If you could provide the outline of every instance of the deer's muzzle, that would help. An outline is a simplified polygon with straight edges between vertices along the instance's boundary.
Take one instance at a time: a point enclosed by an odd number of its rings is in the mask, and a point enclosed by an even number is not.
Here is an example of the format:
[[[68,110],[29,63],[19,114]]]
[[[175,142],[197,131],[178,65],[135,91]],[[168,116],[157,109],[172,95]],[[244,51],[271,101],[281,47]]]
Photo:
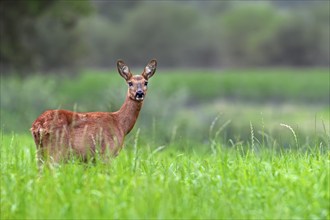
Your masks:
[[[142,101],[143,100],[145,95],[143,91],[142,90],[138,90],[136,93],[135,98],[137,101]]]

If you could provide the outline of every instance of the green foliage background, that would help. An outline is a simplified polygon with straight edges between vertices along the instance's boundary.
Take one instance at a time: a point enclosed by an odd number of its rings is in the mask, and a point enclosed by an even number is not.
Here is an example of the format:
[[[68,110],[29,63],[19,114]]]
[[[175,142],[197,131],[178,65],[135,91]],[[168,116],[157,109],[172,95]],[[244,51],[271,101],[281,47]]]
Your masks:
[[[227,67],[281,66],[329,66],[329,1],[296,1],[292,5],[291,1],[208,1],[204,2],[192,1],[179,2],[173,1],[70,1],[14,1],[3,0],[1,4],[0,20],[1,24],[0,39],[1,74],[9,74],[14,72],[21,75],[38,72],[46,73],[63,72],[77,73],[79,69],[89,67],[108,67],[113,66],[113,61],[121,58],[134,66],[140,66],[153,57],[159,59],[164,67],[205,67],[210,68]]]
[[[219,138],[228,144],[230,140],[237,142],[250,140],[250,122],[255,130],[255,136],[260,140],[264,139],[266,133],[281,142],[280,145],[289,146],[293,140],[290,132],[279,125],[283,122],[293,127],[300,136],[299,141],[306,144],[306,137],[314,141],[328,143],[326,137],[329,133],[329,78],[328,69],[263,69],[210,71],[187,70],[167,71],[159,68],[155,76],[150,80],[149,91],[141,113],[135,129],[142,128],[141,135],[146,138],[157,146],[170,143],[174,139],[188,142],[209,143],[209,128],[215,118],[220,119],[216,122],[220,125],[230,121]],[[3,132],[13,132],[26,133],[37,116],[47,109],[66,109],[78,111],[115,111],[119,109],[125,98],[127,87],[124,81],[116,72],[94,71],[86,71],[74,77],[52,76],[47,78],[37,74],[23,79],[16,77],[3,77],[1,81],[1,125]],[[136,72],[134,67],[131,71]]]

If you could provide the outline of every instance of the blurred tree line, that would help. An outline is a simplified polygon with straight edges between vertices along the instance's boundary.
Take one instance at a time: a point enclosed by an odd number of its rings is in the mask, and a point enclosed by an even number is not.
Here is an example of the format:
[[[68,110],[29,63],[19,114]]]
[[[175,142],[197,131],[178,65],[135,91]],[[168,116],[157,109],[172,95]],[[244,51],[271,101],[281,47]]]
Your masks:
[[[115,61],[119,58],[126,60],[130,65],[144,65],[147,60],[154,57],[160,60],[161,65],[165,67],[205,67],[209,68],[220,67],[287,66],[329,66],[329,1],[252,1],[248,2],[240,1],[104,1],[97,0],[63,1],[50,0],[46,1],[32,0],[1,0],[0,15],[0,60],[1,74],[6,74],[14,72],[22,75],[35,72],[54,72],[64,70],[90,67],[95,68],[107,68],[114,65]]]

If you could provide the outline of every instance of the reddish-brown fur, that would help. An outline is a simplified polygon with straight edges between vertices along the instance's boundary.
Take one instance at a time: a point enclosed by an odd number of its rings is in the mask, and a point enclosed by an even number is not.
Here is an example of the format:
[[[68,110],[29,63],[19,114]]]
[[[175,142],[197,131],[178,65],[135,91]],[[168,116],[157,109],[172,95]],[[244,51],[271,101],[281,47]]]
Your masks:
[[[92,112],[80,113],[64,110],[49,110],[44,112],[36,119],[32,125],[31,131],[37,148],[39,162],[43,160],[46,156],[51,158],[56,162],[67,159],[72,154],[80,157],[84,160],[98,152],[102,155],[107,155],[116,156],[122,147],[125,137],[132,129],[139,115],[147,89],[147,81],[155,73],[157,64],[156,60],[151,60],[146,67],[141,75],[137,75],[133,76],[127,66],[122,60],[117,61],[117,67],[120,75],[125,79],[129,86],[128,92],[125,102],[119,110],[115,112]]]

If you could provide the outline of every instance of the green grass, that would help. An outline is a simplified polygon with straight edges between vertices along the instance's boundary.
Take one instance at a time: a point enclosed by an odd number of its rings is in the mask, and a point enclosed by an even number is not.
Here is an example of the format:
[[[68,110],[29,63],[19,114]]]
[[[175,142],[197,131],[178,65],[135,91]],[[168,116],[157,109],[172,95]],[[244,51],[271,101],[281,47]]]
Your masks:
[[[52,167],[44,167],[40,173],[36,166],[34,145],[31,136],[14,134],[10,135],[1,134],[1,219],[39,219],[82,218],[86,219],[115,218],[128,218],[139,219],[154,218],[163,219],[168,218],[203,219],[218,218],[255,219],[329,219],[330,198],[329,193],[330,154],[327,146],[311,146],[310,151],[290,150],[276,150],[268,148],[255,148],[247,145],[228,148],[216,142],[214,153],[208,145],[203,151],[194,150],[178,151],[179,143],[173,143],[157,153],[154,146],[141,144],[142,140],[138,137],[128,141],[126,147],[116,159],[108,163],[82,164],[76,161]]]

